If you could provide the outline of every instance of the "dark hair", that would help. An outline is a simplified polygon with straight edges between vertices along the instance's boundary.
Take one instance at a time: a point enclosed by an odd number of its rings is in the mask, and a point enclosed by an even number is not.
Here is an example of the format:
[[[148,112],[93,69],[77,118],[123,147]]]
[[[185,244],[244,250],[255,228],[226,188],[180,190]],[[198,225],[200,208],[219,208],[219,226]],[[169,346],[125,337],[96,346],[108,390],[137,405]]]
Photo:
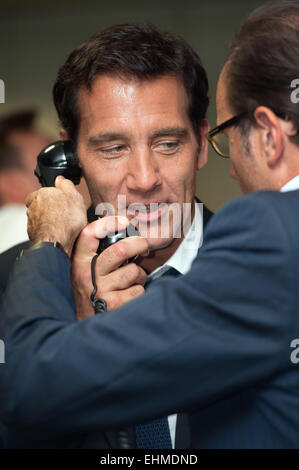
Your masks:
[[[122,24],[113,26],[95,34],[71,53],[59,71],[53,90],[54,102],[61,124],[75,144],[79,127],[79,117],[77,101],[78,91],[83,88],[91,90],[94,80],[101,74],[112,74],[125,79],[149,80],[164,75],[175,75],[181,79],[186,91],[189,103],[189,116],[197,137],[198,135],[198,127],[205,116],[209,101],[207,76],[198,56],[186,42],[181,37],[175,37],[169,33],[161,32],[152,25],[146,24]]]
[[[34,124],[37,114],[36,110],[31,109],[11,113],[0,118],[0,171],[10,168],[15,168],[24,169],[24,164],[20,150],[11,144],[9,140],[11,133],[17,131],[24,132],[28,132],[34,128]]]
[[[267,106],[275,112],[287,115],[299,130],[299,107],[291,101],[291,83],[293,79],[299,78],[299,3],[294,1],[284,1],[277,3],[269,3],[253,11],[241,25],[231,46],[227,63],[226,74],[227,96],[228,104],[235,113],[248,112],[248,120],[242,121],[239,128],[245,132],[247,121],[247,129],[253,121],[253,111],[260,105]]]

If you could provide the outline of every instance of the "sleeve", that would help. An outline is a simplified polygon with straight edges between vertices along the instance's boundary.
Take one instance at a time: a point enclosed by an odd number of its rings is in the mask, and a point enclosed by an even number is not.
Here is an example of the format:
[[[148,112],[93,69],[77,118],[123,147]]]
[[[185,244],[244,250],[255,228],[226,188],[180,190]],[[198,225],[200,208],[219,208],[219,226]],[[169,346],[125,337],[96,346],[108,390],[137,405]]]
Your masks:
[[[71,286],[69,262],[60,251],[54,248],[46,248],[29,253],[18,262],[5,295],[0,318],[0,336],[5,339],[7,364],[0,366],[0,416],[7,425],[59,433],[113,429],[176,412],[197,409],[269,379],[289,365],[289,346],[293,323],[293,281],[291,267],[294,263],[284,229],[279,218],[262,198],[248,196],[228,205],[212,219],[206,233],[206,241],[188,274],[178,279],[162,280],[141,298],[132,301],[120,309],[77,322]]]

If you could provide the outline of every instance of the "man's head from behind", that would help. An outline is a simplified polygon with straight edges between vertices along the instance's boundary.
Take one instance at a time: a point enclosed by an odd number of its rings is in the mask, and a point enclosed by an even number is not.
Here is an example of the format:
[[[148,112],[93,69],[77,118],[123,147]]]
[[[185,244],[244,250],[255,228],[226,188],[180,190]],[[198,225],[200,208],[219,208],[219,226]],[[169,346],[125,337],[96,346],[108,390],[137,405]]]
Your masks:
[[[244,192],[265,189],[279,190],[286,182],[299,173],[299,138],[297,134],[299,127],[299,105],[291,101],[291,84],[293,80],[299,78],[299,7],[298,2],[288,1],[272,4],[268,4],[254,11],[242,24],[233,41],[228,58],[220,77],[217,93],[218,125],[233,117],[238,116],[235,123],[222,131],[228,138],[230,143],[230,155],[232,162],[231,176],[235,176]]]
[[[185,41],[168,33],[163,33],[149,25],[124,24],[114,26],[96,34],[72,52],[59,72],[53,91],[55,105],[62,125],[76,146],[94,206],[102,202],[109,202],[117,209],[117,195],[126,196],[126,207],[136,204],[136,211],[140,224],[146,226],[149,222],[161,226],[161,211],[151,210],[150,203],[175,203],[192,202],[194,198],[196,170],[206,163],[206,146],[204,135],[207,130],[206,113],[208,102],[208,86],[206,74],[197,55]],[[173,240],[173,232],[166,238],[153,241],[152,248],[157,248],[171,244]],[[138,212],[138,205],[146,205],[146,211]]]
[[[37,129],[35,125],[36,112],[32,110],[27,110],[14,113],[0,118],[0,204],[6,204],[10,203],[19,204],[24,204],[27,195],[31,192],[39,188],[38,180],[34,175],[34,170],[38,153],[50,142],[50,139]]]

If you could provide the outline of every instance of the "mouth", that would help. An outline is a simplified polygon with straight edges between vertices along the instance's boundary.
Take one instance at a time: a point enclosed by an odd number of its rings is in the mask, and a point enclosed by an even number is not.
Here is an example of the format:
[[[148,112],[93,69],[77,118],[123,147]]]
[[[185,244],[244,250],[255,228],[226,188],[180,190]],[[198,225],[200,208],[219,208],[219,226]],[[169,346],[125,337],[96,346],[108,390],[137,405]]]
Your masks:
[[[157,221],[167,211],[168,207],[167,203],[161,203],[154,202],[156,203],[144,204],[132,204],[128,207],[127,212],[128,216],[133,216],[137,221],[142,222],[150,222]]]

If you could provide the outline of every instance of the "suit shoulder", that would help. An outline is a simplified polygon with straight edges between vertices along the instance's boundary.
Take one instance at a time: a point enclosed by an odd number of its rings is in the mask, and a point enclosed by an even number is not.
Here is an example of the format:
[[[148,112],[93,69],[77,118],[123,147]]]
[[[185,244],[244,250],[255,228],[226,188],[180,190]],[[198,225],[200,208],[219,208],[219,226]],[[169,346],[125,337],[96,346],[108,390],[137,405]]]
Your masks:
[[[206,234],[206,240],[217,239],[226,240],[231,243],[239,243],[260,245],[271,244],[271,246],[278,245],[288,245],[287,236],[288,225],[290,225],[290,220],[283,220],[285,216],[285,210],[288,205],[288,200],[283,193],[272,191],[261,191],[242,196],[227,204],[216,213],[209,224]],[[297,206],[299,202],[299,191],[297,197]],[[292,209],[294,212],[294,204]]]
[[[294,209],[298,208],[299,200],[299,191],[294,191],[286,193],[282,193],[278,191],[260,191],[239,197],[223,206],[212,219],[214,220],[232,215],[235,220],[245,219],[249,212],[250,213],[257,214],[264,213],[266,219],[268,216],[274,220],[275,213],[277,215],[281,212],[285,212],[287,206],[293,214]]]

